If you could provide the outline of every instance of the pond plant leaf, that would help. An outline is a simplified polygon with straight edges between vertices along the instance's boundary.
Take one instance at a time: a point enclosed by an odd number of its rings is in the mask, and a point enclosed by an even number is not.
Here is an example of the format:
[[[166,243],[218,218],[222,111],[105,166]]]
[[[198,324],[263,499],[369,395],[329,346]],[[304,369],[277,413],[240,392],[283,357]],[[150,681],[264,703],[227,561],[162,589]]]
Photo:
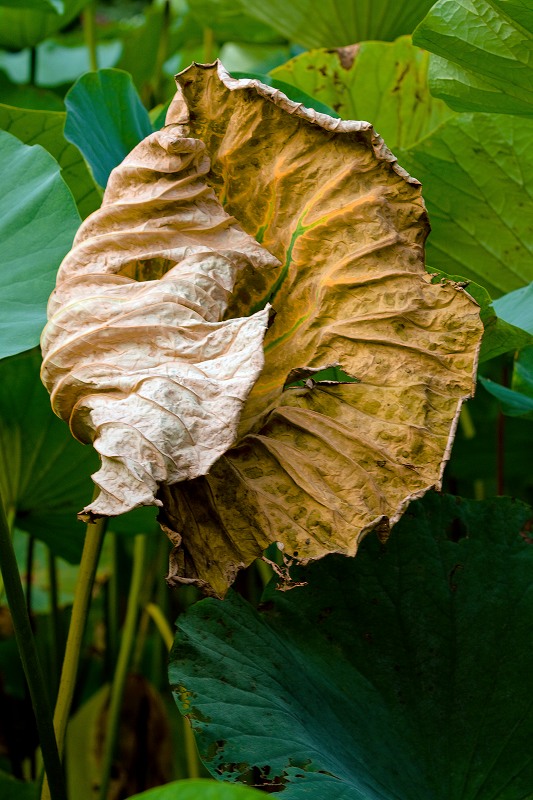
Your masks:
[[[39,144],[50,153],[60,165],[62,176],[72,192],[81,216],[86,217],[101,205],[101,194],[94,182],[79,150],[64,138],[63,132],[66,116],[64,112],[59,111],[21,108],[5,104],[0,104],[0,128],[15,136],[27,145]]]
[[[55,0],[50,0],[55,6],[55,11],[51,8],[41,10],[35,7],[28,7],[29,3],[14,0],[9,7],[4,3],[0,4],[0,47],[15,51],[34,46],[55,34],[69,24],[90,0],[63,0],[59,3]],[[32,6],[36,6],[37,0],[32,0]],[[60,12],[59,5],[63,6]]]
[[[43,376],[55,408],[82,441],[92,441],[102,457],[102,468],[94,479],[103,491],[86,513],[113,515],[142,504],[161,503],[160,522],[175,544],[170,581],[195,583],[222,596],[238,570],[256,558],[271,542],[280,542],[288,556],[305,560],[335,551],[353,555],[364,534],[377,527],[384,536],[411,499],[440,484],[462,400],[471,395],[482,328],[476,303],[455,283],[433,283],[424,268],[423,248],[429,226],[418,183],[403,170],[369,123],[335,119],[292,102],[275,89],[251,80],[234,80],[217,65],[193,65],[178,77],[179,91],[169,109],[166,128],[143,141],[111,176],[102,209],[85,222],[60,270],[44,340]],[[314,379],[332,366],[342,371],[343,382]],[[267,332],[263,343],[270,303],[277,315]]]
[[[39,379],[41,359],[38,350],[34,349],[0,361],[0,492],[8,514],[17,528],[45,541],[54,553],[73,563],[78,563],[81,556],[85,531],[83,525],[75,518],[79,508],[91,495],[90,475],[98,463],[95,453],[76,442],[62,423],[51,412],[49,398]]]
[[[533,117],[533,63],[531,57],[533,45],[533,9],[530,3],[524,0],[438,0],[413,34],[415,43],[437,55],[431,58],[430,81],[432,92],[458,111],[476,111]]]
[[[431,96],[427,78],[429,54],[412,44],[410,37],[404,36],[393,42],[368,41],[342,48],[304,52],[271,72],[272,78],[290,84],[333,108],[342,119],[369,119],[390,148],[409,147],[454,114],[444,102]]]
[[[289,3],[278,0],[240,0],[246,13],[257,18],[291,40],[307,48],[343,46],[366,40],[392,40],[404,34],[410,34],[431,7],[433,0],[406,0],[400,4],[392,0],[375,0],[371,3],[363,3],[359,0],[324,0],[319,4],[312,0],[293,0]]]
[[[78,79],[65,98],[67,113],[65,128],[65,137],[81,151],[92,170],[95,179],[100,186],[105,187],[110,173],[141,140],[153,131],[148,114],[141,101],[129,74],[121,70],[113,69],[102,69],[95,72],[89,72]]]
[[[176,800],[179,796],[179,800],[257,800],[265,794],[251,787],[226,783],[218,783],[204,779],[189,779],[172,782],[160,787],[154,788],[133,796],[128,800]]]
[[[234,592],[223,602],[210,597],[196,604],[178,619],[176,642],[170,658],[169,677],[177,705],[192,723],[202,760],[217,780],[249,782],[289,800],[461,800],[530,798],[533,781],[533,761],[529,744],[533,726],[530,679],[533,662],[530,640],[533,599],[531,576],[533,565],[532,508],[506,497],[483,502],[432,493],[411,505],[384,547],[374,536],[366,538],[356,560],[332,556],[295,573],[308,584],[283,594],[269,587],[258,610]]]
[[[60,174],[59,164],[42,147],[25,145],[14,136],[4,131],[0,131],[0,150],[1,158],[0,175],[2,190],[0,201],[0,236],[2,240],[2,252],[0,264],[0,358],[16,354],[36,345],[46,320],[46,301],[53,287],[58,266],[70,247],[80,220],[73,197]]]

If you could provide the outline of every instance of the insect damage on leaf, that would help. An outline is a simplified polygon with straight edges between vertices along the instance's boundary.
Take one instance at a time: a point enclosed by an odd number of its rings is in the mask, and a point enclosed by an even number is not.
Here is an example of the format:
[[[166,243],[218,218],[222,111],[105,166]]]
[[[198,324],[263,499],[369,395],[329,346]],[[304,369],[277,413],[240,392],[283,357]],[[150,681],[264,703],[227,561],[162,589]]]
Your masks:
[[[431,282],[424,269],[424,242],[429,228],[419,184],[402,169],[369,122],[344,121],[307,109],[255,80],[231,78],[220,65],[193,65],[178,76],[178,92],[169,110],[166,128],[144,140],[112,175],[102,209],[85,223],[60,270],[44,340],[43,375],[55,408],[82,441],[92,441],[102,457],[102,468],[94,477],[102,491],[88,511],[112,515],[140,504],[161,504],[160,523],[175,543],[170,582],[194,582],[209,593],[223,595],[239,569],[251,562],[272,542],[281,542],[303,562],[336,551],[352,556],[365,533],[394,525],[411,499],[440,484],[461,404],[472,392],[482,327],[477,306],[465,292]],[[277,315],[268,328],[269,299]]]

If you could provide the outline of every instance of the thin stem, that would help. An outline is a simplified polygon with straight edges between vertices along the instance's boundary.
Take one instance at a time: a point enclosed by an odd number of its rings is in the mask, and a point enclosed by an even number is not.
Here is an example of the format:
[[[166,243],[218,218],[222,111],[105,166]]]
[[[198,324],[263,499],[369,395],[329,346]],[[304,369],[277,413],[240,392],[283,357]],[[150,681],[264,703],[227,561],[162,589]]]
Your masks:
[[[59,667],[61,655],[60,654],[61,630],[59,614],[59,595],[57,565],[56,558],[52,551],[48,547],[47,552],[47,560],[50,594],[51,635],[52,642],[51,655],[51,669],[53,676],[53,683],[54,697],[58,689]]]
[[[118,649],[119,633],[119,614],[120,604],[118,580],[119,572],[119,568],[118,539],[115,533],[111,532],[107,535],[111,538],[111,571],[107,586],[107,608],[108,640],[109,652],[111,663],[115,663]]]
[[[139,604],[139,596],[142,590],[145,569],[146,535],[139,534],[135,537],[134,544],[133,570],[128,597],[126,615],[119,651],[117,664],[111,688],[110,703],[107,724],[107,732],[104,747],[102,763],[102,772],[100,788],[100,800],[106,800],[108,794],[111,772],[118,736],[120,721],[120,715],[126,680],[135,638]]]
[[[213,61],[214,53],[214,37],[213,30],[207,26],[203,30],[203,39],[204,63],[210,63]]]
[[[154,67],[151,81],[147,89],[151,92],[151,97],[149,98],[148,107],[155,105],[158,101],[163,74],[163,66],[168,57],[170,41],[171,11],[171,4],[170,0],[165,0],[163,8],[163,15],[161,28]]]
[[[174,634],[168,621],[165,617],[159,606],[151,602],[145,606],[145,610],[148,614],[154,623],[163,640],[168,651],[170,651],[173,645],[174,639]]]
[[[81,649],[98,562],[107,522],[107,517],[99,518],[95,523],[87,524],[85,540],[79,570],[61,675],[60,684],[54,716],[54,724],[60,753],[63,753],[66,730],[75,687]]]
[[[67,800],[66,788],[53,726],[52,715],[43,672],[38,657],[14,550],[9,526],[6,517],[1,496],[0,498],[0,565],[7,598],[10,608],[18,647],[31,698],[38,731],[45,769],[48,776],[51,800]]]
[[[89,53],[90,71],[98,71],[97,39],[96,41],[96,7],[95,2],[90,2],[83,11],[82,20],[85,42]]]
[[[32,602],[32,593],[33,571],[34,560],[35,542],[35,538],[30,535],[28,540],[28,544],[26,560],[26,604],[28,615],[30,619],[30,623],[31,625]]]
[[[200,776],[199,758],[194,735],[187,717],[183,716],[183,731],[188,778],[196,778]],[[168,621],[165,617],[160,607],[154,603],[150,602],[145,606],[145,610],[152,619],[166,646],[169,652],[174,644],[174,633]]]
[[[37,49],[35,46],[30,49],[30,65],[29,84],[36,86],[37,66]]]

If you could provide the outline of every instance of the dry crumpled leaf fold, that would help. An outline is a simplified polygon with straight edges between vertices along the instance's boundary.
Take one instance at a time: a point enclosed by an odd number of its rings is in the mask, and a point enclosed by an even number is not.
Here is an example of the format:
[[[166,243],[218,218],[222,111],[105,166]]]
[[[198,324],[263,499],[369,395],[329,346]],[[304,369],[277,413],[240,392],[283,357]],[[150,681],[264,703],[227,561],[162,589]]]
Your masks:
[[[65,418],[80,441],[92,441],[102,457],[102,469],[93,477],[103,491],[87,509],[90,513],[112,515],[142,504],[161,503],[160,522],[175,543],[169,581],[195,583],[209,593],[223,595],[238,571],[276,541],[289,557],[305,561],[333,551],[353,555],[363,534],[375,528],[385,536],[411,499],[440,484],[463,400],[472,394],[482,327],[477,306],[465,292],[451,283],[432,284],[424,268],[424,242],[429,229],[419,183],[403,170],[369,123],[334,119],[289,101],[284,95],[253,80],[235,80],[219,65],[193,65],[177,77],[178,92],[169,110],[166,128],[143,141],[112,174],[102,209],[85,222],[61,268],[43,339],[43,373],[56,412]],[[321,370],[337,364],[355,383],[320,382]],[[277,314],[268,329],[269,303]],[[309,378],[291,386],[294,375]]]

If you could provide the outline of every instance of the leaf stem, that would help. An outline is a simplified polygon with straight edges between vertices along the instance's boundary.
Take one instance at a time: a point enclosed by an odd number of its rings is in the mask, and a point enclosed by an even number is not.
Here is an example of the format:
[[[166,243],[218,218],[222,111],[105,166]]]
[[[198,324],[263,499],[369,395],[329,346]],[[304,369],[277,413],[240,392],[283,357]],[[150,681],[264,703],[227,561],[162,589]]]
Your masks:
[[[11,533],[4,509],[2,498],[0,496],[0,566],[4,582],[5,590],[13,621],[16,639],[33,706],[45,769],[48,777],[51,800],[66,800],[66,788],[53,726],[52,716],[46,684],[36,648],[12,541]]]
[[[70,712],[75,686],[81,649],[99,557],[107,523],[107,518],[103,517],[93,523],[87,524],[85,540],[79,570],[61,675],[60,684],[54,716],[54,722],[60,755],[63,753],[66,729]]]
[[[203,49],[204,53],[203,57],[205,63],[210,63],[213,61],[214,51],[214,35],[213,30],[209,27],[205,27],[203,30]]]
[[[192,779],[200,776],[199,759],[198,752],[193,732],[188,717],[182,716],[183,727],[183,731],[187,769],[187,778]],[[157,604],[150,602],[145,607],[145,611],[149,614],[162,638],[169,652],[174,644],[174,634],[170,625],[163,613],[161,609]]]
[[[137,534],[134,543],[133,569],[127,604],[126,616],[122,634],[116,668],[111,688],[110,703],[107,725],[107,732],[104,745],[100,791],[100,800],[106,800],[108,795],[111,772],[119,731],[121,706],[135,637],[139,605],[139,597],[142,588],[145,568],[146,540],[146,534]]]
[[[83,9],[82,23],[84,34],[85,42],[89,55],[90,71],[98,71],[98,60],[96,34],[96,8],[94,0]]]

